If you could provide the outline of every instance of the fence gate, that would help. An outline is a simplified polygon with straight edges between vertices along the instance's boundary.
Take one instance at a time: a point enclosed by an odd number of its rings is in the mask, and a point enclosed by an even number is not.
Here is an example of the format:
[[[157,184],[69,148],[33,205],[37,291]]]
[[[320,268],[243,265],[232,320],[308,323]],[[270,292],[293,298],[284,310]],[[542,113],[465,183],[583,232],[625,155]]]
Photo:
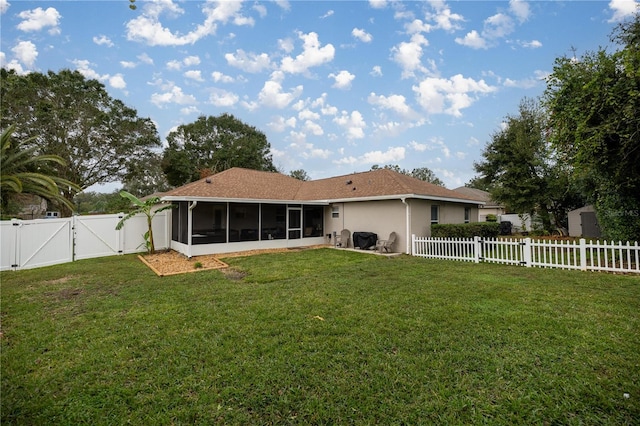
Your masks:
[[[35,268],[73,261],[73,244],[72,225],[70,219],[43,219],[41,220],[25,221],[15,220],[2,222],[1,227],[2,249],[1,253],[0,270],[22,269]]]
[[[122,241],[123,237],[123,231],[115,231],[116,224],[124,215],[102,215],[98,216],[77,216],[73,217],[74,221],[75,244],[74,255],[74,259],[77,260],[114,255],[123,253]]]

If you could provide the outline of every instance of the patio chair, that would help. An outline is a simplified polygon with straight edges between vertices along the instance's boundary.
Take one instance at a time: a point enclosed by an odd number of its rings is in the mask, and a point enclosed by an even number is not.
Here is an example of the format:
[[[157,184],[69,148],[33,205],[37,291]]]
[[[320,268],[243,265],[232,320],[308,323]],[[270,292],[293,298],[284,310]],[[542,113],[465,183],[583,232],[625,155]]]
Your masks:
[[[397,236],[396,232],[391,232],[388,239],[386,240],[378,240],[376,244],[376,248],[382,253],[387,252],[385,253],[390,253],[392,252],[392,248],[396,240]]]
[[[349,245],[351,234],[349,230],[347,229],[343,229],[340,234],[336,236],[336,247],[347,248],[349,247]]]

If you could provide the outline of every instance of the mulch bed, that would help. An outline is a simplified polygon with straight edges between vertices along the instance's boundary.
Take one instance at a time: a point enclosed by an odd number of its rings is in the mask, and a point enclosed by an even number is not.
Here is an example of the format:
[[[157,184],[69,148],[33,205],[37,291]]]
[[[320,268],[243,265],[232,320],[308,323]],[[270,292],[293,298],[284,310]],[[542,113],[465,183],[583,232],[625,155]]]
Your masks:
[[[225,258],[249,256],[257,254],[298,251],[305,249],[323,247],[325,246],[312,246],[314,247],[294,248],[268,249],[255,250],[208,255],[194,256],[190,259],[183,255],[175,251],[171,250],[163,251],[152,254],[139,255],[138,258],[159,276],[165,276],[216,269],[223,269],[228,268],[227,264],[220,260],[220,258]]]

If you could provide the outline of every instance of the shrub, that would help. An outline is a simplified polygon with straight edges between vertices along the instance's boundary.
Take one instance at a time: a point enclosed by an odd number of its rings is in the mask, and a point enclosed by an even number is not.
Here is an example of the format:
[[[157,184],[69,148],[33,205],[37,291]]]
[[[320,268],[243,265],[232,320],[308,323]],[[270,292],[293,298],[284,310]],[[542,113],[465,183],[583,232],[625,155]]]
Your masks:
[[[496,222],[474,222],[476,223],[458,224],[435,224],[431,225],[431,233],[432,237],[459,238],[472,238],[476,236],[487,238],[494,238],[499,235],[500,225]]]
[[[490,214],[486,215],[486,222],[497,222],[497,216],[494,214]]]

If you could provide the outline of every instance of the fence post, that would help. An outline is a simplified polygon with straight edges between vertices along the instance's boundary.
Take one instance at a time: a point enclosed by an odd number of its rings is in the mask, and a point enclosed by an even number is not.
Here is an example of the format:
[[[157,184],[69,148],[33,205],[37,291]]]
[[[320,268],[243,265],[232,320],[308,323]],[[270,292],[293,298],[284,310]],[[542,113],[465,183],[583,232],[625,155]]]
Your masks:
[[[481,251],[482,247],[481,246],[482,242],[480,237],[478,236],[474,236],[474,261],[475,263],[479,263],[481,259]]]
[[[587,258],[586,243],[586,239],[582,238],[579,241],[580,268],[583,272],[587,270]]]
[[[524,241],[524,245],[522,246],[523,254],[522,252],[523,257],[522,261],[523,260],[525,267],[531,267],[532,265],[532,249],[531,238],[525,238]]]
[[[416,246],[415,248],[416,240],[416,236],[415,234],[411,234],[411,255],[414,256],[416,252]]]

